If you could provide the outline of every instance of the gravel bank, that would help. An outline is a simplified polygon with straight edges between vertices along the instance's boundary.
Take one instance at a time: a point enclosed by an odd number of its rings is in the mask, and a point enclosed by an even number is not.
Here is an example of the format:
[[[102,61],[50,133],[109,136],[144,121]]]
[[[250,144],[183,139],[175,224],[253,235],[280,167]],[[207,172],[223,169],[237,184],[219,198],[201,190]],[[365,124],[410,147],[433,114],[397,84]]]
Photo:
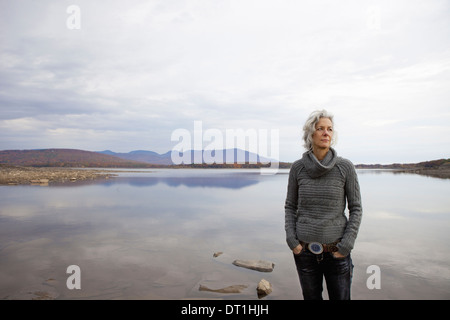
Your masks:
[[[85,169],[63,168],[47,168],[23,167],[0,164],[0,185],[28,185],[32,184],[41,185],[45,185],[53,183],[70,182],[99,179],[108,179],[117,175],[110,171],[99,169]]]

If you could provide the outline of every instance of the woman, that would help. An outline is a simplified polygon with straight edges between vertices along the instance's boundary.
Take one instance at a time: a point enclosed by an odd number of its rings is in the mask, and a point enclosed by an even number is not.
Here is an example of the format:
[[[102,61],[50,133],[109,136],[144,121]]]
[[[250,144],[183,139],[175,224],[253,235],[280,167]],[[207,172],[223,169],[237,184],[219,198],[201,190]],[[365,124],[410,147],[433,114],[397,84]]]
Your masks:
[[[286,240],[288,245],[293,252],[304,299],[322,299],[322,285],[324,276],[328,293],[330,299],[349,300],[353,267],[350,253],[353,248],[360,224],[362,213],[360,190],[357,175],[353,165],[350,161],[337,156],[336,152],[331,146],[335,140],[335,134],[333,130],[333,116],[324,110],[313,112],[305,123],[303,137],[307,151],[303,154],[302,158],[294,162],[290,170],[285,207],[285,220]],[[348,219],[345,215],[346,202],[349,210]]]

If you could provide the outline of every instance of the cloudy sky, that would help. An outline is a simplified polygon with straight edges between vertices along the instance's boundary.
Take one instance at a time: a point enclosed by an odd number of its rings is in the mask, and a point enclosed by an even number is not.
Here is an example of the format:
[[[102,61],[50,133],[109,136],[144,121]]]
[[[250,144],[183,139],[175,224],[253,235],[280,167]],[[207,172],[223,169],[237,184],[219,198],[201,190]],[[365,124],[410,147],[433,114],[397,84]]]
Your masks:
[[[303,123],[312,110],[325,108],[334,114],[338,140],[336,148],[339,154],[357,163],[415,162],[450,157],[450,1],[402,1],[200,0],[134,0],[130,1],[48,0],[0,0],[0,149],[73,148],[94,151],[109,149],[120,153],[140,149],[165,153],[177,145],[170,138],[175,129],[194,130],[194,121],[201,121],[203,129],[279,130],[279,160],[294,161],[304,152],[301,139]],[[71,7],[75,3],[79,15]]]

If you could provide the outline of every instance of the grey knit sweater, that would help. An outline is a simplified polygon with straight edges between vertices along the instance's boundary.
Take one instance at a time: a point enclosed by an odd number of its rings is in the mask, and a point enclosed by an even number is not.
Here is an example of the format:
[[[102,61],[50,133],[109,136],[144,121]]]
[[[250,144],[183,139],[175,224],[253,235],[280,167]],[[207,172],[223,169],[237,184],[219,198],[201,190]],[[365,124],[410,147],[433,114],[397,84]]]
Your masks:
[[[330,243],[341,240],[337,246],[341,254],[348,255],[353,248],[360,224],[362,215],[362,208],[359,183],[355,168],[349,160],[339,157],[334,149],[330,148],[324,159],[320,161],[315,157],[312,151],[305,152],[300,160],[295,161],[290,169],[285,206],[285,221],[286,239],[288,246],[292,249],[298,245],[299,241],[310,242]],[[348,207],[348,220],[345,214],[346,203]]]

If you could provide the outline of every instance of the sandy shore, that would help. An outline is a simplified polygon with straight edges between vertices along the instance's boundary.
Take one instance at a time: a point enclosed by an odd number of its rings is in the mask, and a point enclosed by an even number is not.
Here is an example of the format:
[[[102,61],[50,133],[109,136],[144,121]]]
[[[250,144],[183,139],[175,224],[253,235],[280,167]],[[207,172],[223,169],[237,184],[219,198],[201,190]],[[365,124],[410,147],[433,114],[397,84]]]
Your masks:
[[[47,168],[23,167],[0,164],[0,185],[31,185],[29,184],[45,185],[53,183],[70,182],[89,180],[106,179],[116,176],[112,171],[97,169],[85,169],[63,168]]]

